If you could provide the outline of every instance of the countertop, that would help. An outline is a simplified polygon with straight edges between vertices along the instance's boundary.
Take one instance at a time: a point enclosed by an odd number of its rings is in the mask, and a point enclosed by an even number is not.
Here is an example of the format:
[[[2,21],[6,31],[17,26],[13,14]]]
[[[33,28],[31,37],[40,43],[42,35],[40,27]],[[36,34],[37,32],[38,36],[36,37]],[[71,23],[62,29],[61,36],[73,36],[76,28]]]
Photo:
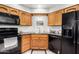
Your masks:
[[[30,33],[22,32],[17,35],[33,35],[31,34],[36,35],[34,34],[39,35],[47,35],[45,34],[54,35],[61,36],[61,34],[49,33]]]

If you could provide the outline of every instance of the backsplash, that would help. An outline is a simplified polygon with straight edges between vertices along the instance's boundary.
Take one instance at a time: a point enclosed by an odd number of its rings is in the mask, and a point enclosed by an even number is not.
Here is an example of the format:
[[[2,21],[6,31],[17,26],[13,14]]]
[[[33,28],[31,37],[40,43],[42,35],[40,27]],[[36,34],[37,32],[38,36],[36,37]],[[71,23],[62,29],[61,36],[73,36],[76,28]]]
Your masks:
[[[50,33],[61,34],[62,32],[62,26],[52,26],[48,27],[50,28]]]
[[[37,17],[36,15],[32,17],[32,26],[34,29],[35,33],[48,33],[48,16],[42,16],[38,15]],[[43,24],[40,24],[41,23]]]
[[[48,24],[48,16],[42,16],[38,15],[40,16],[32,16],[32,26],[35,27],[42,27],[46,26],[47,28]],[[44,24],[42,25],[38,25],[38,22],[42,22]]]
[[[62,30],[62,27],[60,26],[50,26],[50,30]]]

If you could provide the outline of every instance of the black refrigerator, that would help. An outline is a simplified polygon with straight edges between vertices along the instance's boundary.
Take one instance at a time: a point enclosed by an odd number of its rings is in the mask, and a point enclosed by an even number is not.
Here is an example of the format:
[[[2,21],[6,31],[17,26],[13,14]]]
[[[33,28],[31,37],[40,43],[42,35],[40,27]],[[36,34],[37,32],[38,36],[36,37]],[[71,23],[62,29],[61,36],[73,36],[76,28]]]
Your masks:
[[[71,12],[62,14],[62,41],[61,39],[62,43],[60,44],[62,44],[61,48],[62,46],[61,51],[61,53],[64,54],[79,54],[79,11],[75,11]]]

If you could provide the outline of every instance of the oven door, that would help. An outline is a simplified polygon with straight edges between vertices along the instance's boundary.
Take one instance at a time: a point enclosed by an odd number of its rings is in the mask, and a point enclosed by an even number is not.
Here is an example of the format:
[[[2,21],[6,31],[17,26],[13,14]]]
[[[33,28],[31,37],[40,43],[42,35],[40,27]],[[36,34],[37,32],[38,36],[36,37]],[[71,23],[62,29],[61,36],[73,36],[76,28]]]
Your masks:
[[[0,39],[1,43],[0,41],[0,53],[3,54],[11,54],[19,52],[18,51],[18,37],[17,36],[15,37],[3,38]]]

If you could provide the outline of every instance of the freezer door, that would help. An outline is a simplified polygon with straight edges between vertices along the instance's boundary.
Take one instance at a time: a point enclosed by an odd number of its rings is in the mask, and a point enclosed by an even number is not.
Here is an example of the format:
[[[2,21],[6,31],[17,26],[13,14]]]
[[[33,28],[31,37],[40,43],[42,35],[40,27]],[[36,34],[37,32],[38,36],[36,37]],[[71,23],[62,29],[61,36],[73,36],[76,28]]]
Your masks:
[[[76,31],[77,35],[76,33],[76,37],[77,41],[76,39],[77,43],[77,47],[76,51],[79,55],[79,19],[77,22]]]
[[[79,20],[79,11],[76,11],[76,20]]]
[[[73,25],[74,27],[75,18],[76,14],[75,16],[75,12],[68,12],[70,13],[66,13],[62,15],[62,20],[63,28],[66,29],[72,29]]]

